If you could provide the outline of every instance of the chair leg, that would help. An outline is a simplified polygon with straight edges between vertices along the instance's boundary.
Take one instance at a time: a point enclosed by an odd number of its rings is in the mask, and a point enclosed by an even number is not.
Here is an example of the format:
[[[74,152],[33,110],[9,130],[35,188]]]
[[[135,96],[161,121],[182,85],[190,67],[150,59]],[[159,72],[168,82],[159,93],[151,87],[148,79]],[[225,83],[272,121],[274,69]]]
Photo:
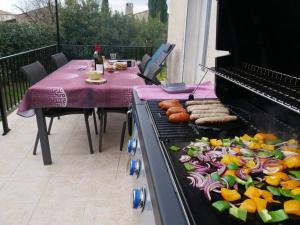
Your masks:
[[[104,125],[103,132],[106,133],[107,119],[107,112],[104,112]]]
[[[54,118],[55,117],[51,117],[50,122],[47,133],[49,136],[51,131]]]
[[[102,108],[101,111],[99,115],[100,125],[99,140],[99,152],[102,152],[102,140],[103,136],[104,120],[104,112]]]
[[[36,137],[33,151],[33,155],[36,155],[38,145],[39,141],[39,134],[38,131]]]
[[[93,114],[94,126],[96,135],[98,135],[98,132],[97,123],[95,110],[93,110]]]
[[[88,139],[90,151],[91,154],[95,153],[94,152],[92,144],[92,142],[90,130],[89,123],[88,119],[89,117],[88,113],[86,113],[84,114],[85,120],[85,121],[87,132]]]
[[[125,137],[126,127],[126,120],[125,122],[124,120],[121,134],[120,147],[120,151],[124,150],[123,149],[123,146]]]
[[[130,112],[129,110],[127,113],[127,120],[128,126],[128,130],[130,137],[132,134],[132,128],[133,124],[132,111]]]

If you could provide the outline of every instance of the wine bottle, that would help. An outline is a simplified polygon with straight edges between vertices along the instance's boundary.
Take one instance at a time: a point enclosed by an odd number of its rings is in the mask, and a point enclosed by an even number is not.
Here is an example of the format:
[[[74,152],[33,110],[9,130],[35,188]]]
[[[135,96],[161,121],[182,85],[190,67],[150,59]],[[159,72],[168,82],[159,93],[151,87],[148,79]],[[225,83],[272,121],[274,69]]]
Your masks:
[[[94,61],[94,69],[96,72],[97,68],[98,60],[99,56],[98,51],[95,51],[93,55]]]
[[[96,69],[96,70],[101,72],[103,74],[104,73],[104,69],[103,60],[102,56],[98,56],[97,60]]]

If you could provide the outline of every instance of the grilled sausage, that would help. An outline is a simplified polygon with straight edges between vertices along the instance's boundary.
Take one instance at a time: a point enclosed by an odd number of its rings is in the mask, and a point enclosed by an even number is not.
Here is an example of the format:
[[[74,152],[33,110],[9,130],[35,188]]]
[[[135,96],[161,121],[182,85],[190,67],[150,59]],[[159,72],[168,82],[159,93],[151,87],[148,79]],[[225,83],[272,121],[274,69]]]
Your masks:
[[[221,104],[221,102],[217,99],[204,99],[200,100],[186,101],[185,104],[187,106],[195,105],[199,105],[214,104]]]
[[[203,113],[201,114],[191,114],[190,116],[190,120],[196,120],[200,118],[216,117],[225,117],[229,115],[225,113]]]
[[[223,107],[217,107],[219,108],[209,109],[198,110],[194,110],[190,113],[195,114],[201,114],[206,113],[204,114],[213,113],[220,113],[229,114],[229,110],[227,108]]]
[[[186,113],[186,110],[184,108],[180,107],[172,107],[168,109],[166,113],[167,116],[170,116],[171,114],[183,112]]]
[[[192,105],[187,107],[187,111],[190,112],[196,110],[210,109],[219,108],[221,107],[225,108],[223,104],[209,104],[207,105]]]
[[[159,102],[159,107],[162,108],[162,106],[166,103],[180,103],[179,100],[175,99],[169,99],[171,100],[166,100]]]
[[[226,116],[220,116],[212,117],[200,118],[195,121],[196,124],[204,124],[219,123],[223,123],[231,121],[237,120],[237,117],[235,116],[228,115]]]
[[[182,112],[180,113],[171,114],[169,117],[169,121],[173,123],[179,123],[188,122],[189,120],[189,114],[187,113]]]
[[[180,104],[179,100],[166,100],[159,103],[160,108],[163,108],[161,109],[167,110],[172,107],[184,107]]]

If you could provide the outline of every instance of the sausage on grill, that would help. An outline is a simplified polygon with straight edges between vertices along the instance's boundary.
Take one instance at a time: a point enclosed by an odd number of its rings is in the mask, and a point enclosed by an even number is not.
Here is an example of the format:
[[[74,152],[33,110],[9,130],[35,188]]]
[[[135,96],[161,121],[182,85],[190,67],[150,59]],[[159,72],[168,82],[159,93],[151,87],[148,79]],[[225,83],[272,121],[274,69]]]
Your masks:
[[[166,113],[167,116],[170,116],[171,114],[183,112],[186,113],[186,110],[184,108],[180,107],[172,107],[168,109]]]
[[[202,113],[200,114],[191,114],[190,117],[191,120],[196,120],[200,118],[216,117],[225,117],[229,115],[225,113]]]
[[[195,121],[196,124],[204,124],[219,123],[223,123],[231,121],[237,120],[237,117],[235,116],[228,115],[226,116],[220,116],[212,117],[200,118]]]
[[[192,105],[187,107],[187,111],[190,112],[194,111],[195,110],[202,110],[206,109],[209,110],[207,109],[221,108],[225,108],[223,104],[210,104],[206,105]]]
[[[175,123],[179,123],[188,122],[189,120],[189,114],[187,113],[182,112],[180,113],[171,114],[169,117],[169,121]]]
[[[159,103],[159,107],[165,110],[167,110],[172,107],[184,107],[180,104],[179,100],[167,100],[163,101]]]
[[[203,114],[214,113],[220,113],[229,114],[229,110],[227,108],[223,107],[220,107],[212,109],[194,110],[190,113],[192,114],[201,114],[205,113]]]
[[[187,106],[195,105],[199,105],[214,104],[221,104],[221,102],[217,99],[202,99],[204,100],[200,100],[186,101],[185,104]]]

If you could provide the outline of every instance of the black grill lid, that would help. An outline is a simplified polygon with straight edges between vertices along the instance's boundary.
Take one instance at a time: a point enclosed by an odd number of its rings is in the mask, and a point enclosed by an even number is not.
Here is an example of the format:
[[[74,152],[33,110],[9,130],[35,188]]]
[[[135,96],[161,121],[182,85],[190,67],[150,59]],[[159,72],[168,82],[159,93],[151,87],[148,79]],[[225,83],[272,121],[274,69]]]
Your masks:
[[[236,0],[218,0],[217,37],[217,50],[223,50],[228,51],[232,54],[225,60],[217,61],[217,65],[226,63],[226,66],[238,67],[245,62],[295,76],[300,76],[300,69],[298,52],[300,52],[300,0],[244,0],[240,1]]]

